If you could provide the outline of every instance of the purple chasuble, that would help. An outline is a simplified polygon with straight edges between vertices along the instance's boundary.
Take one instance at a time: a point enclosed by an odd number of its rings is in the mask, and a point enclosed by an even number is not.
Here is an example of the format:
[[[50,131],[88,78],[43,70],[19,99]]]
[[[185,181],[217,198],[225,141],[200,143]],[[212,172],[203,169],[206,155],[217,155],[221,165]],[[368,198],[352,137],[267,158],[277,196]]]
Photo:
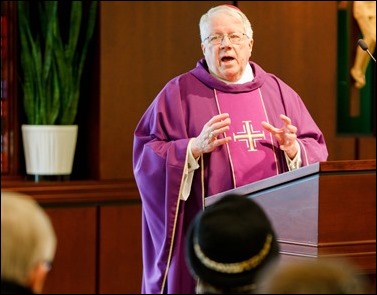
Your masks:
[[[255,63],[250,62],[255,77],[253,81],[242,84],[227,84],[212,77],[205,62],[202,58],[195,68],[169,81],[157,96],[142,116],[134,132],[133,155],[133,171],[142,202],[142,244],[143,270],[141,294],[195,294],[195,281],[188,270],[185,259],[185,242],[187,229],[197,213],[204,209],[204,197],[235,188],[234,176],[237,180],[237,185],[250,183],[288,170],[284,155],[275,139],[261,127],[260,120],[268,119],[269,123],[279,128],[283,125],[278,115],[284,114],[291,118],[292,124],[298,127],[297,138],[301,148],[303,166],[327,159],[327,149],[323,135],[310,115],[298,94],[277,77],[266,72]],[[189,140],[199,135],[204,125],[215,115],[219,114],[219,106],[221,111],[230,112],[232,117],[231,133],[234,140],[231,144],[219,147],[212,152],[204,154],[199,161],[201,167],[195,171],[189,197],[185,202],[180,199],[184,171]],[[230,99],[236,104],[238,99],[251,100],[242,114],[237,114],[237,109],[229,107]],[[255,134],[253,140],[242,140],[243,133]],[[257,151],[246,151],[248,143],[250,148]]]

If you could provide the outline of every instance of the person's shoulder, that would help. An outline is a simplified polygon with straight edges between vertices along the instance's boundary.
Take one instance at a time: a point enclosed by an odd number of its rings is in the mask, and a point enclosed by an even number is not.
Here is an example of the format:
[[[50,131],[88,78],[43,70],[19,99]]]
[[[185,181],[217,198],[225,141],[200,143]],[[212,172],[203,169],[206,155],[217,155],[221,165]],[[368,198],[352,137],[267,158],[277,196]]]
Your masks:
[[[195,77],[192,72],[192,70],[188,70],[190,71],[187,71],[175,76],[169,80],[168,81],[165,85],[165,88],[174,87],[182,87],[191,84],[193,79],[195,79]]]
[[[162,88],[158,94],[155,99],[155,102],[162,102],[167,100],[169,101],[173,100],[174,101],[178,98],[180,97],[180,93],[181,93],[188,90],[186,89],[192,89],[192,86],[194,83],[195,78],[190,71],[188,71],[173,77],[173,78],[167,81],[163,88]]]
[[[255,75],[256,76],[266,76],[266,78],[276,79],[277,80],[283,82],[276,74],[269,72],[266,70],[259,64],[254,61],[250,61],[250,64],[252,68]]]
[[[251,64],[253,68],[255,75],[255,79],[258,80],[263,79],[262,89],[263,88],[271,90],[274,89],[279,91],[280,93],[284,93],[283,97],[299,97],[299,96],[295,89],[292,87],[285,81],[281,78],[275,74],[270,72],[265,71],[262,67],[257,64],[253,62]]]
[[[253,61],[249,63],[250,64],[253,70],[255,77],[255,79],[261,79],[261,76],[267,85],[272,83],[281,85],[281,86],[290,88],[290,86],[274,73],[268,72],[257,63]]]

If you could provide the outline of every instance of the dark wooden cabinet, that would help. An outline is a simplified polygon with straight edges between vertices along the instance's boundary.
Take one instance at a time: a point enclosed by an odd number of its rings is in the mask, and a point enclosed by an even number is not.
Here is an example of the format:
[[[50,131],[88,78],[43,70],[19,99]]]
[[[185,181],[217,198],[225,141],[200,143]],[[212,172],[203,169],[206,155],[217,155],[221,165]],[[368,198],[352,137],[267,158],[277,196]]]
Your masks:
[[[137,189],[132,182],[122,180],[118,181],[90,181],[48,182],[37,183],[31,182],[8,182],[2,185],[2,189],[22,192],[32,196],[43,206],[50,217],[57,234],[58,242],[56,255],[51,271],[48,275],[44,290],[44,294],[139,294],[141,289],[142,260],[141,255],[141,204]]]
[[[53,207],[45,208],[51,219],[57,235],[58,242],[56,256],[54,260],[52,269],[48,275],[44,290],[44,294],[96,294],[97,267],[98,263],[97,251],[99,234],[97,231],[97,213],[99,208],[90,204],[86,204],[78,207],[72,205],[65,207]]]
[[[127,294],[131,293],[136,294],[140,294],[141,288],[142,261],[141,252],[141,207],[138,201],[130,201],[115,205],[107,205],[101,206],[99,214],[100,221],[99,228],[100,235],[99,242],[100,254],[99,258],[98,291],[99,294],[116,294],[121,292]]]

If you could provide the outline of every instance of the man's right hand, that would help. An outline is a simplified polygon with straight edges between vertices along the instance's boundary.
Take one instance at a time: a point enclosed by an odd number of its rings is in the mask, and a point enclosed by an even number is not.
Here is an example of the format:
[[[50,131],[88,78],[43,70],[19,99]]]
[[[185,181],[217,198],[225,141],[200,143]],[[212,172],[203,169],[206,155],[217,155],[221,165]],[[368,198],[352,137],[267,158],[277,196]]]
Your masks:
[[[216,148],[231,141],[233,139],[229,136],[225,137],[225,136],[219,137],[225,132],[229,129],[229,125],[231,124],[231,120],[228,113],[223,113],[213,117],[204,125],[202,130],[198,137],[195,138],[191,146],[191,150],[194,158],[197,158],[203,154],[211,152]]]

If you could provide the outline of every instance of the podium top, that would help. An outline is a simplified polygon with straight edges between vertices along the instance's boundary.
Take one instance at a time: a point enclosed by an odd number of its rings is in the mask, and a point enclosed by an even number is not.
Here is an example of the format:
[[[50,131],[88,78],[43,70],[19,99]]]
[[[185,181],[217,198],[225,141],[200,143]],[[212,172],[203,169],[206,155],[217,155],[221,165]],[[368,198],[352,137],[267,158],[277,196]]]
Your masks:
[[[376,159],[371,159],[369,160],[353,160],[331,161],[319,162],[308,165],[292,171],[287,172],[242,186],[210,196],[205,199],[205,206],[209,206],[224,196],[231,193],[236,194],[246,195],[270,188],[300,179],[308,177],[312,175],[325,173],[342,172],[371,171],[376,170]]]

